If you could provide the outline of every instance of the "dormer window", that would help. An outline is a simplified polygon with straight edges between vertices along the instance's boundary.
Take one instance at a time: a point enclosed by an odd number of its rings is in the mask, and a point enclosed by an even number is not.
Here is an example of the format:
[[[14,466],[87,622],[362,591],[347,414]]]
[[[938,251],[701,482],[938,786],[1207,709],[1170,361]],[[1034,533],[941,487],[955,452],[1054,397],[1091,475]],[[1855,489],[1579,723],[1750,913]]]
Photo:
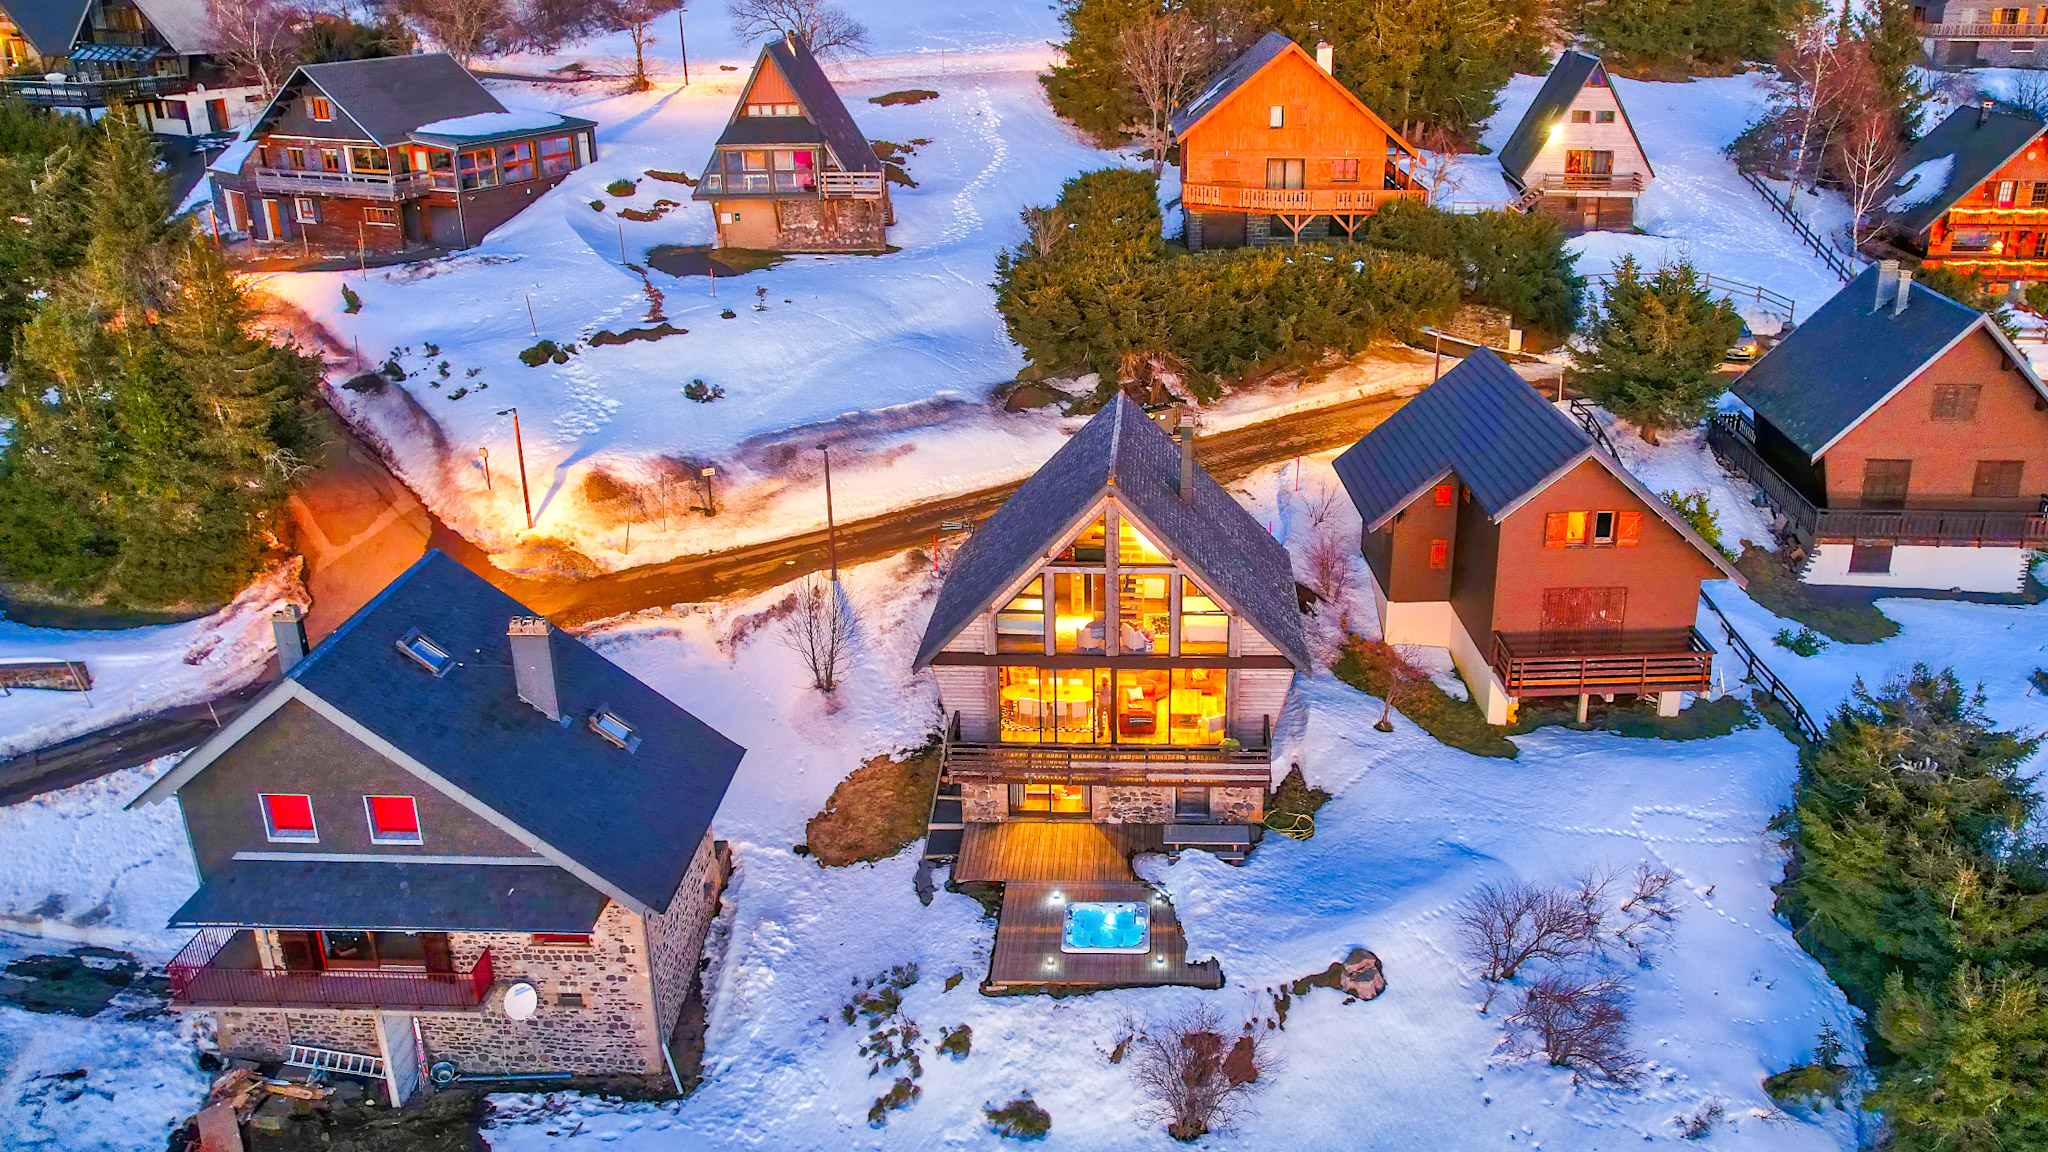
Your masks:
[[[602,708],[592,714],[588,723],[591,730],[610,742],[630,752],[636,751],[641,742],[641,738],[634,727],[607,708]]]
[[[316,843],[318,838],[310,795],[301,794],[261,794],[259,798],[267,838],[274,842]]]
[[[314,121],[327,122],[332,120],[331,102],[325,96],[312,96],[308,102],[309,117]]]
[[[445,649],[416,629],[411,629],[397,644],[398,649],[436,677],[442,677],[455,665],[452,655]]]
[[[748,117],[796,117],[801,115],[798,105],[791,103],[750,103],[745,106],[744,115]]]

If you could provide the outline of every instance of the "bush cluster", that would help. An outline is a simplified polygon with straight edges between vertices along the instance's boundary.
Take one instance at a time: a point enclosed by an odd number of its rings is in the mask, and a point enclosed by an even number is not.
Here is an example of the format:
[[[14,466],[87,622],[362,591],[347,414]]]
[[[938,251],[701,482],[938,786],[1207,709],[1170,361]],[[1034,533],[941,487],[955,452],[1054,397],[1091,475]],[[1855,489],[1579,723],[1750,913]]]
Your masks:
[[[1437,258],[1458,271],[1466,300],[1504,310],[1520,321],[1563,334],[1576,327],[1582,315],[1586,281],[1575,269],[1576,255],[1567,250],[1565,232],[1557,221],[1541,214],[1498,211],[1463,214],[1448,213],[1414,201],[1398,201],[1381,208],[1359,232],[1358,239],[1371,247]]]

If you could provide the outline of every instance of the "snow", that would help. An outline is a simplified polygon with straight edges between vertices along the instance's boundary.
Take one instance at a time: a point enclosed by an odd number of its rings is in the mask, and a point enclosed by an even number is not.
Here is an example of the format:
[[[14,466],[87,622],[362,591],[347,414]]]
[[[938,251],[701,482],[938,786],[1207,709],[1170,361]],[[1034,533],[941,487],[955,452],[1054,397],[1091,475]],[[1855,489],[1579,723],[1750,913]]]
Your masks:
[[[1650,490],[1660,495],[1671,491],[1683,495],[1704,491],[1717,518],[1723,546],[1739,557],[1745,540],[1768,550],[1776,545],[1767,515],[1753,502],[1759,491],[1751,483],[1722,467],[1707,447],[1704,427],[1664,431],[1657,445],[1648,444],[1634,427],[1595,407],[1623,465]],[[1739,402],[1724,396],[1724,404],[1739,406]]]
[[[63,660],[85,662],[94,686],[89,693],[28,689],[0,692],[0,759],[165,709],[201,702],[250,683],[263,675],[274,647],[270,615],[288,601],[304,607],[310,602],[298,579],[296,561],[261,575],[229,604],[211,615],[183,623],[121,630],[83,631],[30,627],[0,619],[0,662]]]
[[[233,142],[217,157],[207,165],[206,172],[230,175],[238,175],[243,166],[258,147],[260,142],[249,137],[249,133],[254,126],[253,120],[250,125],[244,127]],[[204,177],[200,183],[205,183]]]
[[[1954,170],[1955,157],[1952,153],[1920,163],[1899,177],[1895,184],[1900,190],[1885,201],[1882,207],[1887,211],[1897,212],[1916,207],[1934,198],[1946,188]]]
[[[412,131],[426,135],[465,137],[484,137],[519,131],[541,130],[557,126],[565,122],[560,114],[542,110],[510,110],[501,112],[481,113],[433,121],[419,126]]]

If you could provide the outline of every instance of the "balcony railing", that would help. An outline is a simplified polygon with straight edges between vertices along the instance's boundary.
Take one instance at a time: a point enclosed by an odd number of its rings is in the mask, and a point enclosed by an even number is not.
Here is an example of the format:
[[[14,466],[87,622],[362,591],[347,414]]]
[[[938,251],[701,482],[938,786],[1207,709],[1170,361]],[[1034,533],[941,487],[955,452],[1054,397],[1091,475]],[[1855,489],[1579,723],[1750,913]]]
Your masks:
[[[1630,196],[1640,194],[1645,188],[1644,177],[1635,173],[1553,173],[1542,176],[1539,181],[1532,182],[1532,186],[1546,194],[1601,195]]]
[[[1395,200],[1408,199],[1426,203],[1428,193],[1421,189],[1332,188],[1275,189],[1214,184],[1185,184],[1182,190],[1182,201],[1187,207],[1290,214],[1368,214]]]
[[[1919,35],[1936,38],[1991,39],[2048,39],[2048,24],[2034,23],[1960,23],[1942,24],[1920,23],[1914,27]]]
[[[1708,444],[1722,462],[1757,486],[1771,507],[1786,518],[1792,530],[1806,545],[1821,541],[1885,541],[1904,544],[2018,547],[2048,546],[2048,514],[2007,509],[1939,508],[1873,509],[1819,509],[1762,457],[1756,447],[1754,423],[1739,413],[1719,413],[1709,422]]]
[[[96,108],[118,102],[146,99],[189,91],[195,82],[189,76],[142,76],[105,79],[51,81],[44,79],[8,79],[0,82],[30,106]]]
[[[880,199],[884,193],[884,174],[880,172],[855,172],[835,170],[826,170],[818,174],[819,195],[827,199]]]
[[[1619,692],[1641,694],[1666,691],[1699,691],[1709,687],[1713,649],[1695,629],[1572,634],[1547,633],[1495,634],[1491,666],[1510,695],[1520,697]]]
[[[1270,787],[1271,749],[997,744],[951,744],[945,754],[945,773],[954,780],[988,782],[1050,782],[1100,784],[1210,784]]]
[[[394,200],[425,193],[430,187],[430,174],[425,172],[381,174],[269,168],[261,166],[254,171],[258,191],[288,194],[326,194],[368,199]]]
[[[485,1001],[494,978],[492,954],[484,950],[471,972],[434,972],[376,969],[309,971],[217,966],[216,960],[238,932],[234,929],[203,929],[166,967],[172,1002],[187,1006],[245,1007],[249,1006],[428,1010],[462,1010],[476,1008]]]

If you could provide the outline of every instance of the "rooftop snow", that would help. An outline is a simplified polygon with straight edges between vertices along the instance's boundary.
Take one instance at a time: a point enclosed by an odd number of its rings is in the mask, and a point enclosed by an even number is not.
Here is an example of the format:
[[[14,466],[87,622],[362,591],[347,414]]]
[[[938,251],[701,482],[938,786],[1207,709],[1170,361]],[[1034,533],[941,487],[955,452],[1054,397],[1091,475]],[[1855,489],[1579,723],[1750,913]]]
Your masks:
[[[1941,193],[1948,185],[1955,169],[1955,157],[1952,152],[1914,166],[1900,177],[1895,185],[1899,190],[1880,206],[1887,211],[1899,211],[1918,206]]]
[[[439,120],[418,126],[413,131],[418,134],[469,137],[487,137],[513,132],[545,129],[566,124],[565,118],[556,113],[539,110],[517,110],[513,111],[481,113]]]

